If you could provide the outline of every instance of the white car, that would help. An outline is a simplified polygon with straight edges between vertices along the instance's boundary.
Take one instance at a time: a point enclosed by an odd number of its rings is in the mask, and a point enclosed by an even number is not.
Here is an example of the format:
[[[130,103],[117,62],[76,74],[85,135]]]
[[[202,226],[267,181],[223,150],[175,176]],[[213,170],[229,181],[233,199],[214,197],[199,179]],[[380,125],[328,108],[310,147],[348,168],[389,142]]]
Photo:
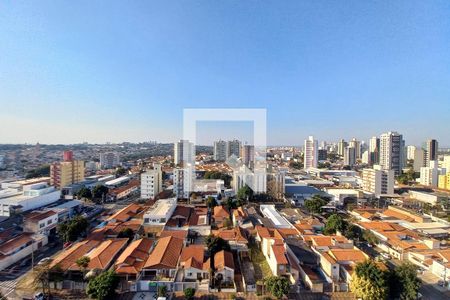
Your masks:
[[[381,253],[381,256],[386,259],[391,259],[391,256],[389,254],[385,253]]]

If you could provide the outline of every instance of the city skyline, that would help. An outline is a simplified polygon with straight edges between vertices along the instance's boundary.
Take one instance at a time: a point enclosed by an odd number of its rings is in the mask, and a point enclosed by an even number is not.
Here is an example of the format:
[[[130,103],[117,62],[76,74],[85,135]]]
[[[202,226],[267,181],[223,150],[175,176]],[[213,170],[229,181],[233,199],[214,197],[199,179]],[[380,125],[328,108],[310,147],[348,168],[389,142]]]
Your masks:
[[[0,118],[6,126],[0,126],[0,143],[43,143],[108,142],[156,140],[172,142],[182,137],[182,114],[184,108],[267,108],[268,145],[300,145],[305,137],[313,135],[325,140],[356,137],[363,140],[387,131],[398,131],[404,135],[407,143],[418,145],[429,138],[436,138],[444,146],[450,146],[446,114],[450,109],[450,3],[446,1],[427,2],[375,3],[348,2],[344,5],[326,2],[303,3],[287,2],[281,7],[273,2],[229,2],[212,4],[202,1],[195,5],[159,2],[130,4],[114,2],[107,6],[90,2],[71,3],[64,1],[58,2],[21,3],[13,1],[2,3],[0,14],[0,53],[3,58],[0,62]]]

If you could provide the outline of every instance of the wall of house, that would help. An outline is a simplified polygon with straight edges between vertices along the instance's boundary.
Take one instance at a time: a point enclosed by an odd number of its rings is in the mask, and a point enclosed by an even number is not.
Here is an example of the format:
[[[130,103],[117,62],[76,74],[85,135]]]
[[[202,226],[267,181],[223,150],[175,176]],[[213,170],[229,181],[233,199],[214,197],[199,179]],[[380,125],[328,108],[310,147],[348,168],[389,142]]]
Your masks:
[[[42,239],[37,242],[35,242],[31,245],[28,246],[13,254],[5,256],[4,255],[2,259],[0,259],[0,271],[1,271],[7,268],[13,264],[18,262],[31,254],[34,249],[35,253],[38,248],[38,242],[42,242],[42,246],[45,246],[48,242],[47,237],[42,235]]]

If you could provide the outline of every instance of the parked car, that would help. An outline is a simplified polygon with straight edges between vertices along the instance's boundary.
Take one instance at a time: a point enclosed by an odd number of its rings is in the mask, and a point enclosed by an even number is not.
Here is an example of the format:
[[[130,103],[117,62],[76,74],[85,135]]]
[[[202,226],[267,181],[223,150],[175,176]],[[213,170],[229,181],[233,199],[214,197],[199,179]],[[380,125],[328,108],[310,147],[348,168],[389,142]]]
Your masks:
[[[388,260],[392,258],[391,257],[389,254],[385,253],[381,253],[381,256],[386,259]]]
[[[42,259],[38,262],[38,265],[41,265],[47,262],[48,261],[52,260],[51,259],[50,257],[46,257]]]

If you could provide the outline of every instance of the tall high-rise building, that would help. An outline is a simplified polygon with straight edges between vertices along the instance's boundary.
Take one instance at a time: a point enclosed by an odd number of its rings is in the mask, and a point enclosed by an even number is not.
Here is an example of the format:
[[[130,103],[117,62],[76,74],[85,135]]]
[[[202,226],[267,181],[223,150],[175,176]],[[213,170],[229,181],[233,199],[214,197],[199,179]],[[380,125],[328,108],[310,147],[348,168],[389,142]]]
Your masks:
[[[185,140],[179,140],[178,142],[174,143],[174,164],[177,165],[183,165],[186,163],[190,163],[194,162],[195,152],[195,148],[193,143],[189,141]]]
[[[349,145],[344,141],[346,140],[342,139],[338,142],[338,156],[339,154],[342,158],[344,156],[345,150],[345,148]]]
[[[394,170],[384,170],[378,165],[374,165],[373,169],[363,169],[362,176],[362,184],[363,190],[372,193],[377,197],[381,195],[390,195],[394,194]]]
[[[255,157],[255,150],[253,145],[243,145],[241,151],[241,156],[243,164],[250,168],[252,168],[254,163]]]
[[[407,147],[407,160],[413,160],[413,167],[414,171],[419,172],[421,168],[425,166],[425,152],[422,148],[411,145]]]
[[[85,176],[85,168],[84,161],[78,160],[74,160],[72,151],[64,151],[63,158],[63,162],[58,162],[51,164],[50,169],[50,184],[60,189],[68,185],[79,182],[84,180]]]
[[[318,152],[318,161],[326,161],[327,159],[327,157],[328,153],[326,149],[319,149]]]
[[[402,169],[404,165],[405,151],[405,143],[402,135],[396,132],[389,132],[381,135],[380,138],[380,165],[383,170],[393,170],[396,176],[401,174]]]
[[[227,158],[233,155],[237,157],[240,157],[241,151],[241,143],[240,141],[235,139],[236,140],[228,141],[227,144]]]
[[[141,174],[141,198],[146,199],[152,198],[153,200],[162,190],[162,172],[161,165],[157,164],[154,164],[154,168],[145,172]]]
[[[214,141],[214,160],[217,161],[225,161],[227,158],[227,142],[223,141],[224,140]]]
[[[351,167],[355,165],[356,161],[356,149],[353,147],[349,147],[351,146],[347,147],[346,146],[344,153],[344,165],[349,166]]]
[[[118,153],[116,152],[107,152],[105,153],[101,153],[100,156],[100,167],[103,169],[108,169],[116,167],[120,165],[120,157]]]
[[[355,149],[355,155],[356,159],[360,159],[361,157],[361,142],[357,140],[355,139],[357,138],[353,138],[349,143],[349,147],[351,147]]]
[[[187,166],[183,168],[175,168],[173,175],[174,176],[173,181],[173,190],[178,200],[179,199],[188,199],[191,191],[192,191],[195,173],[191,166]]]
[[[428,168],[430,166],[430,162],[433,161],[438,160],[438,141],[434,139],[429,139],[425,144],[425,164]]]
[[[313,136],[309,136],[304,142],[304,169],[306,170],[310,168],[316,168],[318,163],[318,141],[314,139],[314,137]]]
[[[369,141],[369,162],[372,166],[373,165],[379,164],[380,150],[380,140],[378,137],[374,136]]]

